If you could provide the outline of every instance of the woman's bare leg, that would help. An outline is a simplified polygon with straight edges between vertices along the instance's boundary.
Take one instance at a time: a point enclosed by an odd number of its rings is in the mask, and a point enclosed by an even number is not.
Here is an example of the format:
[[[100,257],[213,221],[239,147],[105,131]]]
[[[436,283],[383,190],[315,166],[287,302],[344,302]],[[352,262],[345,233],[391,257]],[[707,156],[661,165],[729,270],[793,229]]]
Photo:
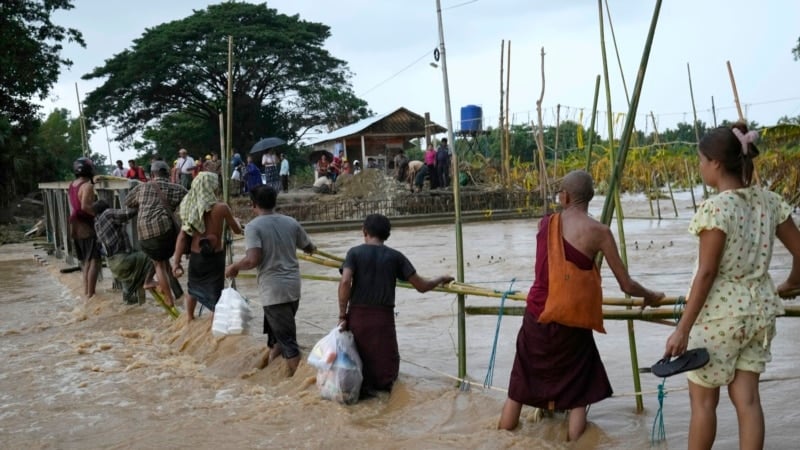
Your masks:
[[[689,450],[704,450],[711,449],[715,439],[717,425],[716,410],[719,400],[719,388],[707,388],[693,383],[689,380],[689,388],[691,408],[691,416],[688,440],[688,446]]]
[[[764,417],[759,395],[759,374],[747,371],[736,370],[734,379],[728,386],[729,396],[736,410],[739,428],[739,435],[740,449],[762,449],[764,445],[765,427]]]

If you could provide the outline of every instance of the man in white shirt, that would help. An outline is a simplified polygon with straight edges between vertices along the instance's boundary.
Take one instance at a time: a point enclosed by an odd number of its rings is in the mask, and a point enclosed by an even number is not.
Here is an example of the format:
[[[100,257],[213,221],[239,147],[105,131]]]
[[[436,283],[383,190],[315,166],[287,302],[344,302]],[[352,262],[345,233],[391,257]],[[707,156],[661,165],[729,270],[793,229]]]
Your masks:
[[[120,159],[116,161],[116,166],[112,173],[112,176],[116,177],[125,178],[125,171],[123,167],[123,163]]]
[[[281,162],[280,167],[280,172],[279,172],[281,180],[282,189],[284,193],[288,193],[289,177],[290,170],[289,167],[289,162],[284,153],[280,153],[280,158]]]
[[[188,190],[191,186],[193,172],[195,165],[195,163],[192,157],[188,155],[187,150],[183,148],[179,150],[179,157],[177,161],[177,166],[179,174],[179,181],[182,186]]]

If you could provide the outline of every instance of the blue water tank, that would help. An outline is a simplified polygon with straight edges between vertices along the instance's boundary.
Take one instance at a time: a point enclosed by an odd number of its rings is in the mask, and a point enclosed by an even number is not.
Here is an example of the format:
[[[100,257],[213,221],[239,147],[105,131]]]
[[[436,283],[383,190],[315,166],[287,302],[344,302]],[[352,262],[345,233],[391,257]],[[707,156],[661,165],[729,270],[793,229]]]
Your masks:
[[[461,108],[461,133],[476,133],[482,130],[482,109],[480,106],[472,105],[468,105]]]

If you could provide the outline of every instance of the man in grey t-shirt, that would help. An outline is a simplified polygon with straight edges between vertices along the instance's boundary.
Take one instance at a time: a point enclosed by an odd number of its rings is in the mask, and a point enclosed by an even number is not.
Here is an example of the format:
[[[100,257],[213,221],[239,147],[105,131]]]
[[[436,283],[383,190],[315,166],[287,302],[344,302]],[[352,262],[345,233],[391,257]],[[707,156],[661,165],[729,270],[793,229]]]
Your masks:
[[[277,197],[277,192],[271,185],[258,185],[251,192],[251,200],[258,215],[245,226],[246,255],[241,260],[226,267],[225,276],[231,278],[237,277],[239,271],[258,268],[258,281],[264,312],[264,332],[268,335],[269,361],[281,355],[286,359],[290,376],[294,374],[300,359],[300,353],[296,338],[296,326],[294,318],[298,308],[301,290],[301,280],[296,250],[301,249],[311,255],[316,249],[303,228],[295,219],[273,212]]]

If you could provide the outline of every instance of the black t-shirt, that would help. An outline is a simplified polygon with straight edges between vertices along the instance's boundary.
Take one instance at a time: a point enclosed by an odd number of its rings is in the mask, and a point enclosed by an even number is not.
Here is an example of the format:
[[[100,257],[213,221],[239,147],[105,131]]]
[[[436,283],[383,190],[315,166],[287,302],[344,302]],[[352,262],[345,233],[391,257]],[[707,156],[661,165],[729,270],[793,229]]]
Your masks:
[[[353,282],[350,303],[353,304],[394,307],[395,303],[395,296],[396,280],[406,281],[417,272],[410,261],[400,252],[384,245],[377,245],[363,244],[349,249],[342,268],[350,268],[353,272]]]

